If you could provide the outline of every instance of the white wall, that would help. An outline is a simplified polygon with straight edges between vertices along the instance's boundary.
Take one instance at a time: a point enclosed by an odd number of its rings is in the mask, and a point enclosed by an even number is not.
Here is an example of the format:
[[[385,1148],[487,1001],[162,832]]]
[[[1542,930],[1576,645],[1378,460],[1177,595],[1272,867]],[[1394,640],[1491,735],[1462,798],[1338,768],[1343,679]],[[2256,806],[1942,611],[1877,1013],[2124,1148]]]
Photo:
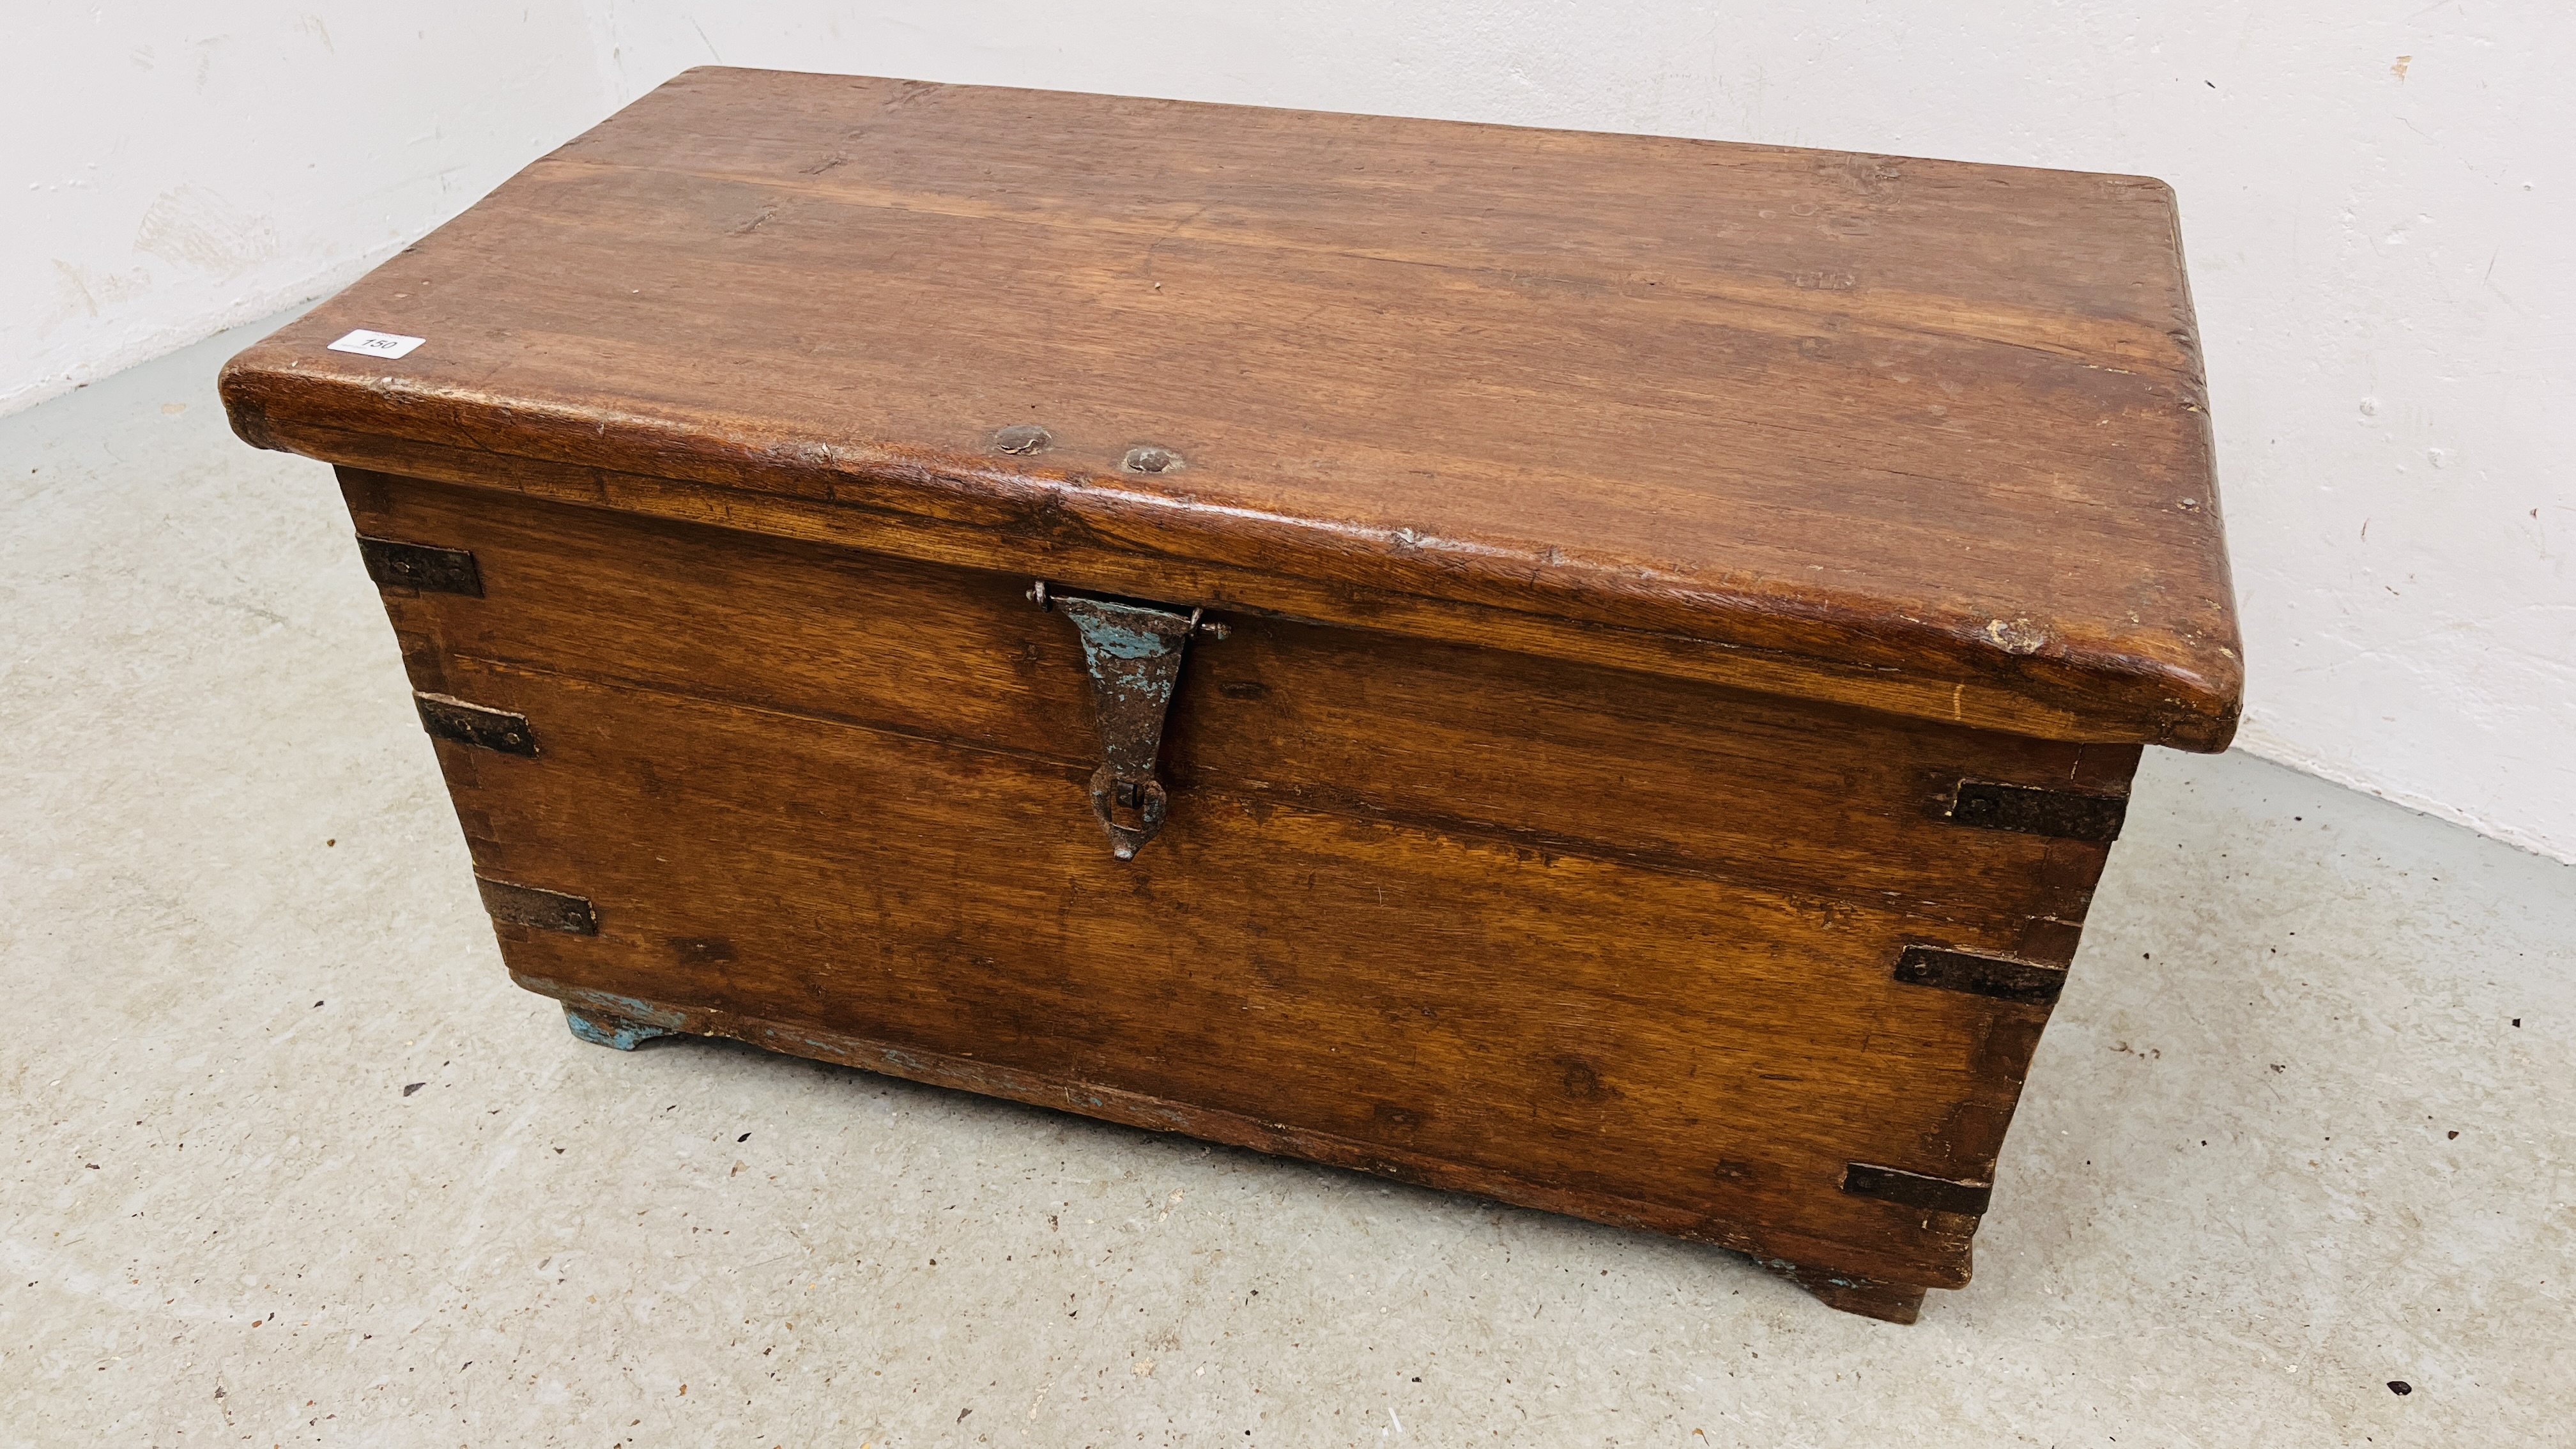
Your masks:
[[[10,411],[344,284],[613,107],[610,58],[596,43],[595,19],[579,7],[453,0],[438,5],[191,3],[148,0],[122,5],[11,4],[0,52],[0,413]]]
[[[12,71],[46,55],[35,137],[3,155],[38,204],[0,236],[0,402],[135,359],[323,287],[452,211],[525,159],[682,67],[710,61],[1675,134],[2154,174],[2180,189],[2212,379],[2226,503],[2249,642],[2248,748],[2568,860],[2576,856],[2576,426],[2576,10],[2559,0],[2437,4],[2351,0],[1918,3],[1523,0],[1094,3],[591,0],[546,11],[458,2],[421,21],[353,3],[237,6],[225,40],[167,4],[114,25],[40,17],[65,43],[13,46]]]

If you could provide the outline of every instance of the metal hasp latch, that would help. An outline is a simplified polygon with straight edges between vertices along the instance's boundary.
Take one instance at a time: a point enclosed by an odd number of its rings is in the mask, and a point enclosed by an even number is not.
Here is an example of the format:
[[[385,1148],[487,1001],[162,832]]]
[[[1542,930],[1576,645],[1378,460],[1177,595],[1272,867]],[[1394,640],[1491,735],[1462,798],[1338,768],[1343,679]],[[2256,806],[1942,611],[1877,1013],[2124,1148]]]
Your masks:
[[[1129,859],[1161,829],[1167,810],[1167,795],[1155,772],[1165,715],[1179,678],[1185,644],[1195,631],[1222,639],[1224,626],[1201,622],[1202,609],[1186,611],[1096,597],[1053,593],[1039,580],[1028,595],[1043,609],[1059,611],[1073,623],[1079,635],[1097,710],[1104,760],[1089,782],[1092,806],[1120,861]]]

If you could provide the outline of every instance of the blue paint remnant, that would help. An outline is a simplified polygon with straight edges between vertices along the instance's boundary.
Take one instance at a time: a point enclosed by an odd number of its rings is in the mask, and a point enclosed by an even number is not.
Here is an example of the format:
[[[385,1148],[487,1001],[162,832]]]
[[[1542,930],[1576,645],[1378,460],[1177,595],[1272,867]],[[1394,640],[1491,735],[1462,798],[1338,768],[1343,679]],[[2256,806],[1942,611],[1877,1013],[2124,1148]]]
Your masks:
[[[601,1011],[630,1019],[640,1024],[656,1024],[675,1031],[685,1021],[685,1015],[676,1011],[668,1011],[644,1000],[590,990],[582,990],[578,994]]]
[[[567,1026],[576,1037],[584,1041],[623,1051],[634,1051],[643,1041],[662,1036],[680,1034],[672,1029],[601,1014],[596,1016],[586,1015],[567,1006],[565,1012]]]
[[[1154,658],[1168,651],[1176,642],[1171,631],[1176,617],[1168,611],[1142,608],[1096,600],[1086,600],[1088,608],[1080,612],[1068,611],[1089,650],[1131,660]],[[1155,621],[1160,627],[1149,624],[1142,627],[1128,621],[1129,617]]]

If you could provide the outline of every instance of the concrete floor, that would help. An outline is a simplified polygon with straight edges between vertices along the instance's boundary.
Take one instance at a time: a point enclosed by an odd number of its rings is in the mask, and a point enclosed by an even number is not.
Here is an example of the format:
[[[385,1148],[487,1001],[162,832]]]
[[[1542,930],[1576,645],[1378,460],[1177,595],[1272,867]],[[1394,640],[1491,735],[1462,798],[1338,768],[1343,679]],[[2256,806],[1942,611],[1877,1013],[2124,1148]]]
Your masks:
[[[2249,758],[2152,755],[2004,1161],[1972,1288],[1933,1295],[1911,1329],[1843,1316],[1727,1254],[697,1040],[620,1054],[574,1042],[554,1005],[506,982],[382,616],[323,466],[239,447],[224,429],[211,380],[237,334],[0,422],[0,935],[12,1028],[0,1046],[0,1443],[697,1446],[1002,1444],[2355,1445],[2576,1442],[2576,871]]]

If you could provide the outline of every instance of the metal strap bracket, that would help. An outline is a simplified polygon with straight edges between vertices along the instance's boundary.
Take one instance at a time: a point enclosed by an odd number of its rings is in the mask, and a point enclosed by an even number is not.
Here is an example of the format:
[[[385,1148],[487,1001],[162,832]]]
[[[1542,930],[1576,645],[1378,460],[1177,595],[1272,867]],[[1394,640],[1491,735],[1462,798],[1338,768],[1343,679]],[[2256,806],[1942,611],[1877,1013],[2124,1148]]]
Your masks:
[[[1962,779],[1958,783],[1946,818],[1965,826],[2102,843],[2118,839],[2125,818],[2126,797]]]
[[[1841,1185],[1842,1192],[1912,1207],[1979,1217],[1989,1210],[1992,1188],[1991,1182],[1950,1180],[1878,1165],[1853,1162],[1847,1164]]]
[[[533,757],[540,751],[525,715],[440,694],[414,691],[416,709],[427,733],[436,738],[499,752]]]
[[[1901,983],[1980,995],[2015,1003],[2046,1006],[2057,1001],[2068,973],[2064,968],[1919,943],[1905,945],[1892,977]]]
[[[474,554],[463,549],[380,538],[362,534],[356,537],[368,575],[381,588],[409,588],[424,592],[443,592],[482,598],[484,591]]]

